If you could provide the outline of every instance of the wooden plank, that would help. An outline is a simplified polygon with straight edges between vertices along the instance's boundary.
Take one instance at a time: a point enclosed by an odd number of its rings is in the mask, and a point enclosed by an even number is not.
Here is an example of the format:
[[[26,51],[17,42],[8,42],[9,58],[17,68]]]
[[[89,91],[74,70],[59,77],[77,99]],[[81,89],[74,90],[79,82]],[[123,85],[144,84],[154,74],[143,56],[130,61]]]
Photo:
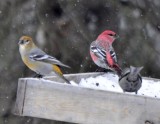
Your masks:
[[[24,102],[25,98],[26,86],[26,80],[22,79],[19,79],[17,93],[17,97],[14,109],[13,108],[12,113],[16,114],[17,115],[22,115],[23,113]]]
[[[22,108],[24,112],[20,112],[20,115],[24,116],[28,116],[49,119],[77,123],[100,124],[98,123],[105,124],[121,124],[119,123],[128,124],[143,124],[146,120],[150,120],[156,124],[160,124],[160,99],[134,95],[119,93],[112,92],[100,90],[96,90],[87,88],[74,86],[66,84],[57,83],[41,79],[39,80],[31,78],[29,79],[20,79],[19,84],[26,82],[25,98],[24,103]],[[16,102],[22,102],[20,99]],[[17,100],[19,95],[17,93]],[[19,104],[22,105],[22,103]]]

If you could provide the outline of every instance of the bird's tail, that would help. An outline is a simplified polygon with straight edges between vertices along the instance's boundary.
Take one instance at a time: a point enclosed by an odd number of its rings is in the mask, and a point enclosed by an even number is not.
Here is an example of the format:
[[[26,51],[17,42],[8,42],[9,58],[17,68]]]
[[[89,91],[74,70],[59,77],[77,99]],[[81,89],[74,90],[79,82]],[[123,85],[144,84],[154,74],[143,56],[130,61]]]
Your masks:
[[[69,80],[67,79],[62,75],[61,76],[61,77],[66,83],[71,84]]]
[[[60,69],[57,65],[53,65],[53,69],[56,74],[67,83],[70,84],[71,84],[69,80],[66,79],[63,75],[63,74]]]
[[[122,70],[118,64],[117,64],[113,66],[114,70],[115,72],[116,70],[116,72],[120,78],[122,74]]]
[[[66,83],[71,84],[69,80],[64,77],[63,74],[60,74],[56,72],[57,75],[66,82]]]

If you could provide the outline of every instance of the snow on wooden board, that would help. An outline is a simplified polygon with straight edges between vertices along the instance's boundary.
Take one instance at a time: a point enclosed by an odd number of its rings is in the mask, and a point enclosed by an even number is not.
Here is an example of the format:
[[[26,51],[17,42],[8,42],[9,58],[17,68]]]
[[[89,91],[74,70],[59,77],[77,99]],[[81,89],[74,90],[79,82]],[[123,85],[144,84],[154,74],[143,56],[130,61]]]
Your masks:
[[[122,89],[121,88],[118,83],[118,79],[119,79],[117,75],[112,73],[100,73],[100,75],[94,76],[92,76],[92,75],[86,78],[86,77],[84,78],[82,77],[79,82],[76,82],[72,80],[70,81],[72,86],[78,86],[83,87],[90,88],[98,90],[103,90],[115,92],[123,93]],[[142,86],[138,92],[138,94],[135,94],[135,92],[129,93],[130,92],[125,92],[127,94],[136,95],[152,97],[160,98],[160,80],[151,78],[147,78],[145,76],[142,80]],[[48,77],[48,79],[52,78],[50,77]],[[46,80],[47,78],[47,77],[45,78]]]
[[[112,73],[105,73],[107,74],[100,75],[96,77],[91,77],[84,79],[83,77],[79,83],[79,86],[83,86],[84,87],[97,89],[111,91],[115,92],[119,92],[121,93],[123,92],[118,83],[118,76]],[[151,97],[155,97],[160,98],[160,81],[156,80],[153,79],[153,80],[145,78],[143,78],[142,81],[142,86],[138,92],[137,96],[138,95],[147,96]],[[132,93],[125,92],[125,93],[130,94],[135,94],[134,92]],[[71,82],[72,84],[72,81]]]

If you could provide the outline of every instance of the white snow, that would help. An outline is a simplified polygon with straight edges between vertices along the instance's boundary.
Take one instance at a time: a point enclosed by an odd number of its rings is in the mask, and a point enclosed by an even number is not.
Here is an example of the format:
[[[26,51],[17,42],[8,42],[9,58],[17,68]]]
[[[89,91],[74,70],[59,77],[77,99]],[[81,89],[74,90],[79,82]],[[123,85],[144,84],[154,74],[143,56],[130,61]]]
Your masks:
[[[122,89],[121,88],[118,83],[118,76],[114,74],[110,73],[107,73],[96,77],[92,77],[86,78],[87,79],[82,78],[79,84],[79,86],[90,88],[94,88],[95,89],[111,91],[116,92],[123,93]],[[142,86],[138,92],[137,96],[138,95],[152,97],[160,98],[160,81],[156,81],[149,79],[144,79],[143,77],[142,82]],[[130,94],[137,95],[134,92],[132,93],[125,92],[125,93]]]
[[[71,85],[76,86],[78,86],[78,84],[73,81],[70,81]]]

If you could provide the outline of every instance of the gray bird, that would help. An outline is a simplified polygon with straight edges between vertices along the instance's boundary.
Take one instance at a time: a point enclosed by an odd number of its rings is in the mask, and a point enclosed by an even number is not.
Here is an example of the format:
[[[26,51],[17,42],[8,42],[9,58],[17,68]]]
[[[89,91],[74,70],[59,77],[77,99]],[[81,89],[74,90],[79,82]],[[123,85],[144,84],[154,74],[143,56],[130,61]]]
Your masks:
[[[122,75],[121,76],[119,79],[119,84],[120,86],[123,90],[123,92],[135,92],[136,95],[138,91],[141,87],[142,82],[142,78],[140,74],[140,71],[144,68],[142,67],[136,67],[130,66],[130,68],[127,68],[122,71]]]

